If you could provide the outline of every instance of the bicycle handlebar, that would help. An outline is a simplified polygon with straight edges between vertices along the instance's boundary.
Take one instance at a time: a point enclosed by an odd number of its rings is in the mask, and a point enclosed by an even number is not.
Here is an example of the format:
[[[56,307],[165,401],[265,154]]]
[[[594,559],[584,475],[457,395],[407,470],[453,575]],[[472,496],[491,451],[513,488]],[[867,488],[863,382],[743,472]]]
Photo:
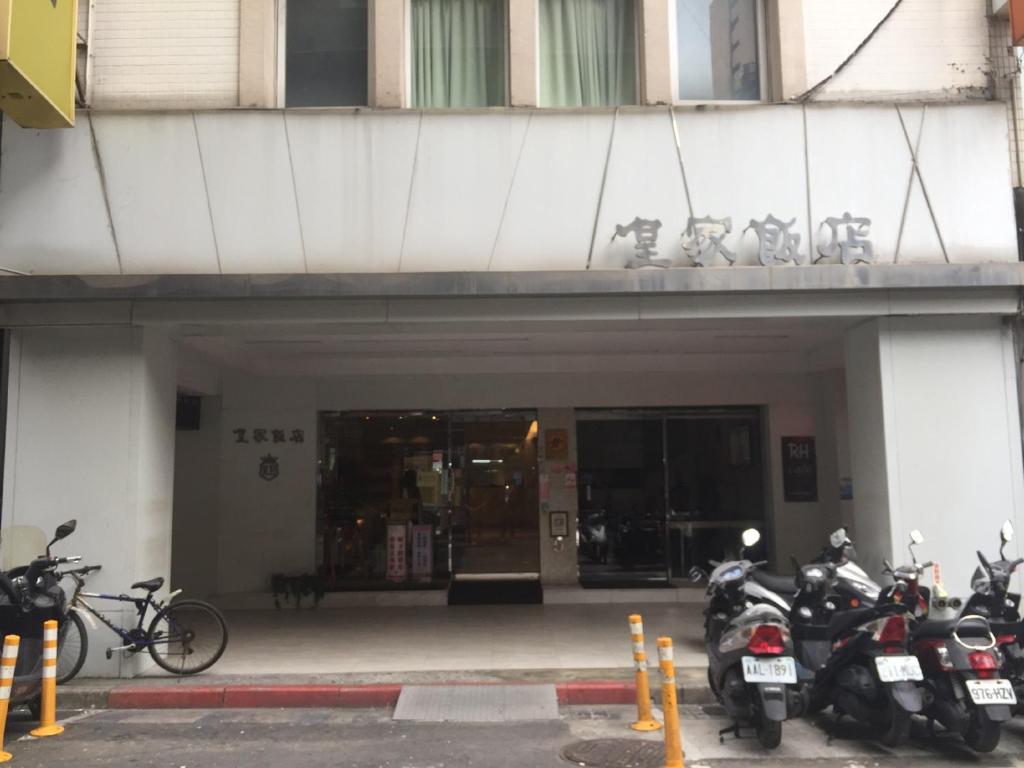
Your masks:
[[[103,567],[100,565],[94,565],[90,566],[86,566],[76,569],[63,572],[61,575],[86,575],[94,571],[98,571]]]

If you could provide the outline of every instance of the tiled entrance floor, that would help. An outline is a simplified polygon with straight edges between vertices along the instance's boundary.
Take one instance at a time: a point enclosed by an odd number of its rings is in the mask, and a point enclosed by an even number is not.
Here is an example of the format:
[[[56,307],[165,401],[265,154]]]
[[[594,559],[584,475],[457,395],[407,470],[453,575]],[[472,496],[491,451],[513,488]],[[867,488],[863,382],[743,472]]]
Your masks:
[[[209,673],[219,675],[349,674],[441,671],[462,672],[489,670],[628,669],[633,665],[627,616],[635,611],[643,614],[649,663],[657,666],[655,640],[660,634],[673,637],[677,667],[704,666],[701,604],[596,604],[586,605],[432,606],[243,611],[226,611],[231,636],[226,654]]]

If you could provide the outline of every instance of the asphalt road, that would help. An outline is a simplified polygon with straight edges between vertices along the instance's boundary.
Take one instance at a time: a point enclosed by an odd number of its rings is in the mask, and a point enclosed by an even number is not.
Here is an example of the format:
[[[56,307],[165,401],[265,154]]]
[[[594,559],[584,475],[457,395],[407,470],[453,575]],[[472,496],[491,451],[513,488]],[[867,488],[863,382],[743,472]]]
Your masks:
[[[26,714],[12,713],[5,747],[15,756],[11,765],[27,768],[52,768],[61,764],[78,768],[282,768],[455,768],[479,766],[489,768],[565,768],[569,764],[559,756],[563,747],[579,740],[614,738],[660,738],[635,734],[626,727],[633,713],[626,707],[564,708],[558,720],[509,724],[398,723],[382,710],[194,710],[67,712],[65,735],[41,740],[25,736],[32,725]],[[697,705],[683,710],[683,735],[688,768],[831,766],[846,768],[907,768],[938,765],[1024,766],[1024,721],[1008,725],[1001,748],[991,756],[975,756],[950,735],[929,739],[923,727],[917,730],[913,743],[895,753],[873,743],[855,723],[844,724],[830,746],[820,723],[798,722],[785,725],[783,746],[769,756],[751,738],[718,743],[717,731],[725,723]]]

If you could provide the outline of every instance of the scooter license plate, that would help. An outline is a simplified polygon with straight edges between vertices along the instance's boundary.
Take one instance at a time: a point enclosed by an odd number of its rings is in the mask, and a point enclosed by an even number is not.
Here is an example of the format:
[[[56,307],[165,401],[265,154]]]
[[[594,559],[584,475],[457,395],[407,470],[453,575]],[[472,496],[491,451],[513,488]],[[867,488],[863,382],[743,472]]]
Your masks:
[[[885,683],[894,682],[919,681],[923,680],[923,673],[918,659],[913,656],[881,656],[874,658],[880,681]]]
[[[1012,684],[1008,680],[1002,679],[994,680],[965,680],[969,695],[974,703],[978,705],[999,704],[1006,704],[1011,705],[1016,704],[1017,700]]]
[[[795,684],[797,680],[795,663],[793,657],[762,658],[742,657],[744,679],[747,683],[770,683]]]

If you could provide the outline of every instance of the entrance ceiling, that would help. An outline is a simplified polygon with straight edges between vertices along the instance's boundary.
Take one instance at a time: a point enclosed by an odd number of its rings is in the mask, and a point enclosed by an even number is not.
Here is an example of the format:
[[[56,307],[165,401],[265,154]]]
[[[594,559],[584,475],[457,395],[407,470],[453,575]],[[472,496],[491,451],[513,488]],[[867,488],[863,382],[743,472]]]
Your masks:
[[[374,323],[221,324],[181,326],[178,334],[183,344],[221,365],[263,375],[329,376],[418,373],[573,372],[616,369],[636,371],[685,370],[813,370],[842,366],[842,334],[859,320],[855,317],[801,319],[621,321],[511,322]]]

